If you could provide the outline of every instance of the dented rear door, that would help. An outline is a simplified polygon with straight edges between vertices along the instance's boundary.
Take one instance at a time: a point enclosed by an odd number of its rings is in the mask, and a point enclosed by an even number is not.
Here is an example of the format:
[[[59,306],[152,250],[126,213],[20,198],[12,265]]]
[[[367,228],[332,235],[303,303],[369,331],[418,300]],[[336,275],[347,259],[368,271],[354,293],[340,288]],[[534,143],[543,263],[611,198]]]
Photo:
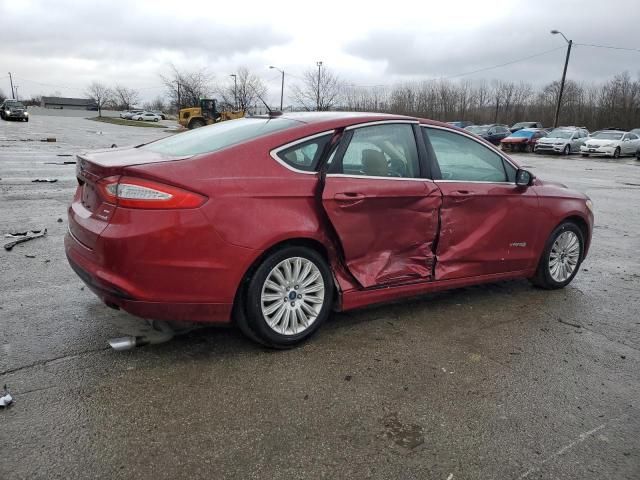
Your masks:
[[[337,155],[325,180],[322,195],[323,206],[340,242],[346,266],[355,279],[365,288],[407,281],[432,280],[435,242],[438,228],[438,211],[442,201],[440,191],[432,181],[421,177],[413,129],[409,123],[388,125],[364,126],[348,133],[343,150]]]

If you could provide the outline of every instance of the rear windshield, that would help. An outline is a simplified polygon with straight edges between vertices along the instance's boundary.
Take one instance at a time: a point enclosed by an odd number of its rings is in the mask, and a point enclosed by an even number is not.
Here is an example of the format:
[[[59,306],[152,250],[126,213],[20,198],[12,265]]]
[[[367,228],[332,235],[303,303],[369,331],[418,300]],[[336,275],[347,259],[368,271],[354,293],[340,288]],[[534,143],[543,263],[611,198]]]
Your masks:
[[[178,156],[188,156],[213,152],[265,135],[299,125],[298,121],[282,118],[269,119],[265,118],[244,118],[224,122],[192,130],[188,132],[182,133],[144,145],[140,148],[167,155]]]
[[[512,137],[521,137],[530,138],[534,135],[535,131],[527,130],[519,130],[509,135]]]
[[[591,138],[595,139],[612,140],[619,140],[623,137],[623,133],[613,132],[599,132],[595,134],[593,134]]]

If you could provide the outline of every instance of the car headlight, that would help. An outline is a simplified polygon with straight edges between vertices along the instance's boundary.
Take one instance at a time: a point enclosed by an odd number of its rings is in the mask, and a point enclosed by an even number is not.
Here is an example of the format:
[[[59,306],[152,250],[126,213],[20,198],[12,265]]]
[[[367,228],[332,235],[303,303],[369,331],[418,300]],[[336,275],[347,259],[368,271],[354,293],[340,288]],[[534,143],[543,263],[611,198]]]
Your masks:
[[[10,110],[5,110],[5,114],[9,115],[11,113]]]
[[[27,116],[30,114],[28,112],[24,112],[24,115]]]
[[[585,203],[587,208],[593,213],[593,201],[592,203],[591,199],[587,199]]]
[[[606,143],[608,144],[604,144],[603,147],[612,147],[616,145],[613,143]]]

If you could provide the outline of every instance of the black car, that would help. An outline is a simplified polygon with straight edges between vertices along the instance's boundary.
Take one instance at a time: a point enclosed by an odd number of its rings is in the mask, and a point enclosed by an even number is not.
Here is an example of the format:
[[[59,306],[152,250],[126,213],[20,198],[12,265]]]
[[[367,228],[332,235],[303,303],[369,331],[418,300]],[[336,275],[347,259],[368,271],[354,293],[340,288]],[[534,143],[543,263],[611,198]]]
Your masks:
[[[534,122],[526,121],[524,122],[520,122],[516,123],[510,127],[510,132],[515,132],[522,129],[529,128],[538,128],[542,129],[543,127],[541,122]]]
[[[479,136],[483,138],[493,144],[498,145],[500,144],[501,140],[505,138],[511,134],[511,132],[507,126],[499,124],[491,124],[487,125],[469,126],[464,129]]]
[[[25,106],[20,102],[16,100],[10,99],[6,99],[0,106],[0,118],[6,120],[15,119],[28,122],[29,120],[29,114]]]

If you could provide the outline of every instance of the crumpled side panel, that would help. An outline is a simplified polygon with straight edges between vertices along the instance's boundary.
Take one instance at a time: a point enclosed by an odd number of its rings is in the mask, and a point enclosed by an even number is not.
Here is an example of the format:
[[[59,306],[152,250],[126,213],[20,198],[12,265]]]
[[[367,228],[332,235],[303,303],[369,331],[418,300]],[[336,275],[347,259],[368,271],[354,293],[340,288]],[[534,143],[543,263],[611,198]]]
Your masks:
[[[433,249],[438,227],[438,212],[441,202],[440,192],[434,185],[427,182],[388,180],[371,180],[358,178],[328,177],[323,194],[323,204],[342,246],[346,266],[355,279],[365,288],[403,280],[431,278],[434,259]],[[343,197],[356,193],[360,198],[351,202]]]

